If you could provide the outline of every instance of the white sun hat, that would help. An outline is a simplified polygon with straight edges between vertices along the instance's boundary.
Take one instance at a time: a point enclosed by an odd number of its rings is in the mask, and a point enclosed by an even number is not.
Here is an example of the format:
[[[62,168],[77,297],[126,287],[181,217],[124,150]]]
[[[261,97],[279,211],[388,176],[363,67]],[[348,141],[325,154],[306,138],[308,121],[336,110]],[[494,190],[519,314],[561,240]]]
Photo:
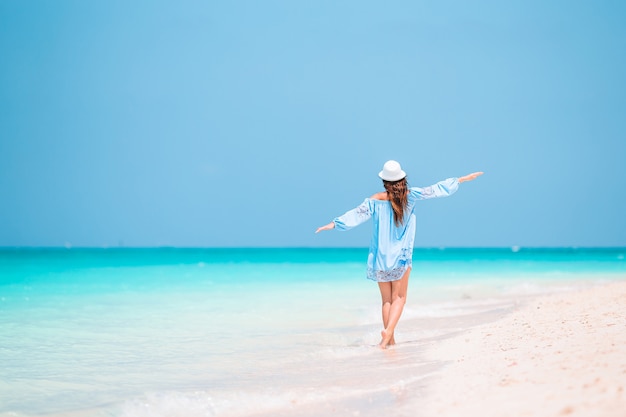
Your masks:
[[[402,170],[400,165],[397,161],[389,160],[383,165],[383,170],[379,172],[379,177],[386,181],[397,181],[402,179],[406,177],[406,173]]]

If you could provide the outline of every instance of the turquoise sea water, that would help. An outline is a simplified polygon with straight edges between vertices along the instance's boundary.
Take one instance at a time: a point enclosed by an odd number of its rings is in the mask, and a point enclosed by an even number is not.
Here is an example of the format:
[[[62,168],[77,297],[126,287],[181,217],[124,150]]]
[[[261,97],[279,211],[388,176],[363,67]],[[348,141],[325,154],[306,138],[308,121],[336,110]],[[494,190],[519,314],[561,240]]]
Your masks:
[[[0,249],[0,416],[60,415],[65,416],[187,416],[318,415],[339,410],[343,414],[373,415],[400,401],[409,409],[411,396],[417,395],[434,365],[420,359],[421,349],[437,338],[464,329],[522,302],[526,297],[626,279],[626,248],[588,249],[416,249],[406,308],[397,331],[398,345],[384,352],[377,348],[381,327],[377,284],[364,278],[367,249],[186,249],[162,248],[146,249]]]

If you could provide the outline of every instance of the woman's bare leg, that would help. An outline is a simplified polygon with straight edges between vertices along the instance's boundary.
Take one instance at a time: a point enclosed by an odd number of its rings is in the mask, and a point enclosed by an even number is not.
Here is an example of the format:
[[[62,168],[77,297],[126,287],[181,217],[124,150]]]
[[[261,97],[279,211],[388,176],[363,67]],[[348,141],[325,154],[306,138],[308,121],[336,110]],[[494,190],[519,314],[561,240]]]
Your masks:
[[[381,295],[382,307],[382,313],[383,327],[387,328],[388,324],[389,316],[392,300],[392,287],[391,282],[378,282]],[[394,336],[392,335],[390,340],[388,344],[391,345],[395,344]]]
[[[390,344],[395,343],[394,336],[395,328],[399,320],[406,302],[406,297],[407,293],[409,276],[412,268],[408,268],[403,277],[399,280],[384,284],[390,284],[390,288],[384,286],[385,291],[383,293],[383,286],[378,285],[381,289],[381,295],[383,298],[383,319],[385,328],[381,333],[382,339],[379,346],[384,349]],[[387,313],[385,314],[385,300],[389,300],[389,298],[385,298],[389,292],[390,294],[390,303]],[[385,316],[386,314],[386,323],[385,320]]]

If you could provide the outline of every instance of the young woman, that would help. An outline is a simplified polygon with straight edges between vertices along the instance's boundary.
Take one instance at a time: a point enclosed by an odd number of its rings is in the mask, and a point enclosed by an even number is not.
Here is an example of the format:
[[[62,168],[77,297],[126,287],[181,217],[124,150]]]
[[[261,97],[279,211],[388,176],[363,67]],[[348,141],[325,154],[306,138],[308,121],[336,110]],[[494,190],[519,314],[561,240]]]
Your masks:
[[[369,219],[373,218],[373,232],[370,244],[367,266],[367,277],[378,282],[382,300],[382,315],[384,328],[381,333],[380,347],[384,349],[389,345],[395,344],[394,331],[402,313],[406,300],[409,276],[411,271],[413,247],[416,229],[416,222],[414,210],[417,201],[425,199],[448,196],[456,192],[460,183],[473,180],[484,173],[477,172],[458,178],[450,178],[428,187],[422,188],[408,186],[405,173],[398,162],[391,160],[385,163],[379,175],[386,191],[374,194],[357,207],[336,218],[331,222],[318,228],[316,232],[334,229],[342,231],[348,230],[363,223]]]

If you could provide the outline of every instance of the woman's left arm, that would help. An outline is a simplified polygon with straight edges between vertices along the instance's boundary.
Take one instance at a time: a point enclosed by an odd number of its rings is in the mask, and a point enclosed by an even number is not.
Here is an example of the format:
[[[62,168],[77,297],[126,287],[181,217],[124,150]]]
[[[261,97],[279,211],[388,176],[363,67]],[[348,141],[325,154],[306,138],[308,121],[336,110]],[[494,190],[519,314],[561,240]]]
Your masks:
[[[319,233],[320,231],[324,231],[334,229],[335,225],[335,223],[333,222],[331,222],[327,224],[318,228],[315,233]]]
[[[349,230],[363,223],[372,217],[372,213],[370,203],[370,199],[366,199],[363,203],[357,207],[347,212],[341,216],[335,218],[332,222],[320,227],[316,230],[316,234],[321,231],[335,229],[341,231]]]

